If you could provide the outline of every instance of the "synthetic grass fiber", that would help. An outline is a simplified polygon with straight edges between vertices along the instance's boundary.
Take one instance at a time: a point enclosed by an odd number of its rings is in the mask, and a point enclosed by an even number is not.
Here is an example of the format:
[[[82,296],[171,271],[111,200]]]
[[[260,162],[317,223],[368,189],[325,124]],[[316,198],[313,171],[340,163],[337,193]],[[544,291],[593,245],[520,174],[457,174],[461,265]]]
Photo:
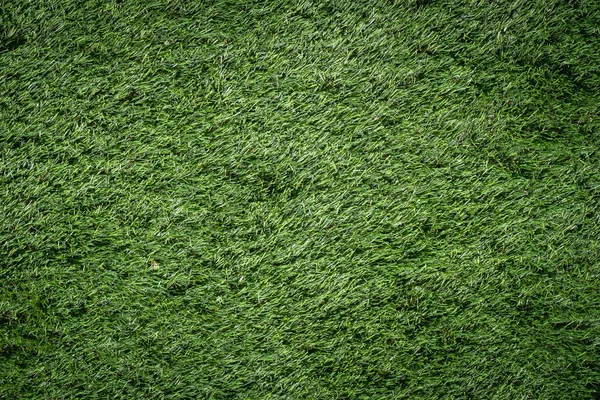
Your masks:
[[[0,0],[0,399],[38,399],[589,399],[600,398],[600,2],[592,0],[381,1],[118,1]]]

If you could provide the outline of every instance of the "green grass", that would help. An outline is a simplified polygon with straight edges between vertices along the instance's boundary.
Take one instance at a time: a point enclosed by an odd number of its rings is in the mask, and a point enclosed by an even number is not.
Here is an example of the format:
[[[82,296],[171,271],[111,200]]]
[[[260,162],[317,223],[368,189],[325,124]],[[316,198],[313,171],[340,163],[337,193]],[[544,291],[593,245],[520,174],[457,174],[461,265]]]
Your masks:
[[[105,399],[592,399],[600,397],[600,1],[440,1],[208,1],[204,2],[127,0],[117,1],[1,0],[0,11],[0,399]]]

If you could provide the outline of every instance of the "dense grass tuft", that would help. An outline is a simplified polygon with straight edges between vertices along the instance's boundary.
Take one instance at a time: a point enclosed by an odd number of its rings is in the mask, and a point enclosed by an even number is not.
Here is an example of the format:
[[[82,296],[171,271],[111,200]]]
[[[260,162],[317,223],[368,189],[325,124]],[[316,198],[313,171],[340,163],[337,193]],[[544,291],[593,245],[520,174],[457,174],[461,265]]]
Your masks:
[[[116,1],[2,0],[0,12],[0,399],[58,399],[69,398],[402,399],[407,398],[588,399],[600,398],[600,3],[594,0],[394,1]]]

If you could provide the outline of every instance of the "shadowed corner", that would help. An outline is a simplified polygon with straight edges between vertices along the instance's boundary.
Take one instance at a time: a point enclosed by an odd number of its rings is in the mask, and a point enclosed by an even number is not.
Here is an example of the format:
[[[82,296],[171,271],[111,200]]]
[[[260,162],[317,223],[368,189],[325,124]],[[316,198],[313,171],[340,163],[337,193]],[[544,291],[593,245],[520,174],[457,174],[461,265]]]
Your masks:
[[[600,400],[600,382],[590,382],[585,385],[586,389],[591,391],[590,395],[590,399],[595,400]]]

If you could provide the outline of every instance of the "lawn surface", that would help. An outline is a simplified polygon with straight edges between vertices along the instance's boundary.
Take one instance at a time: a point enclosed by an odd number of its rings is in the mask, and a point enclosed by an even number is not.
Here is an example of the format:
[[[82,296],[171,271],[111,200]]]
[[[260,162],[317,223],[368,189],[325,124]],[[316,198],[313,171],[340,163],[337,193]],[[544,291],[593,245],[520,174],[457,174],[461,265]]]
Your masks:
[[[208,1],[204,2],[125,0],[118,1],[0,0],[0,399],[96,399],[592,399],[600,397],[600,2],[593,0],[549,1]]]

